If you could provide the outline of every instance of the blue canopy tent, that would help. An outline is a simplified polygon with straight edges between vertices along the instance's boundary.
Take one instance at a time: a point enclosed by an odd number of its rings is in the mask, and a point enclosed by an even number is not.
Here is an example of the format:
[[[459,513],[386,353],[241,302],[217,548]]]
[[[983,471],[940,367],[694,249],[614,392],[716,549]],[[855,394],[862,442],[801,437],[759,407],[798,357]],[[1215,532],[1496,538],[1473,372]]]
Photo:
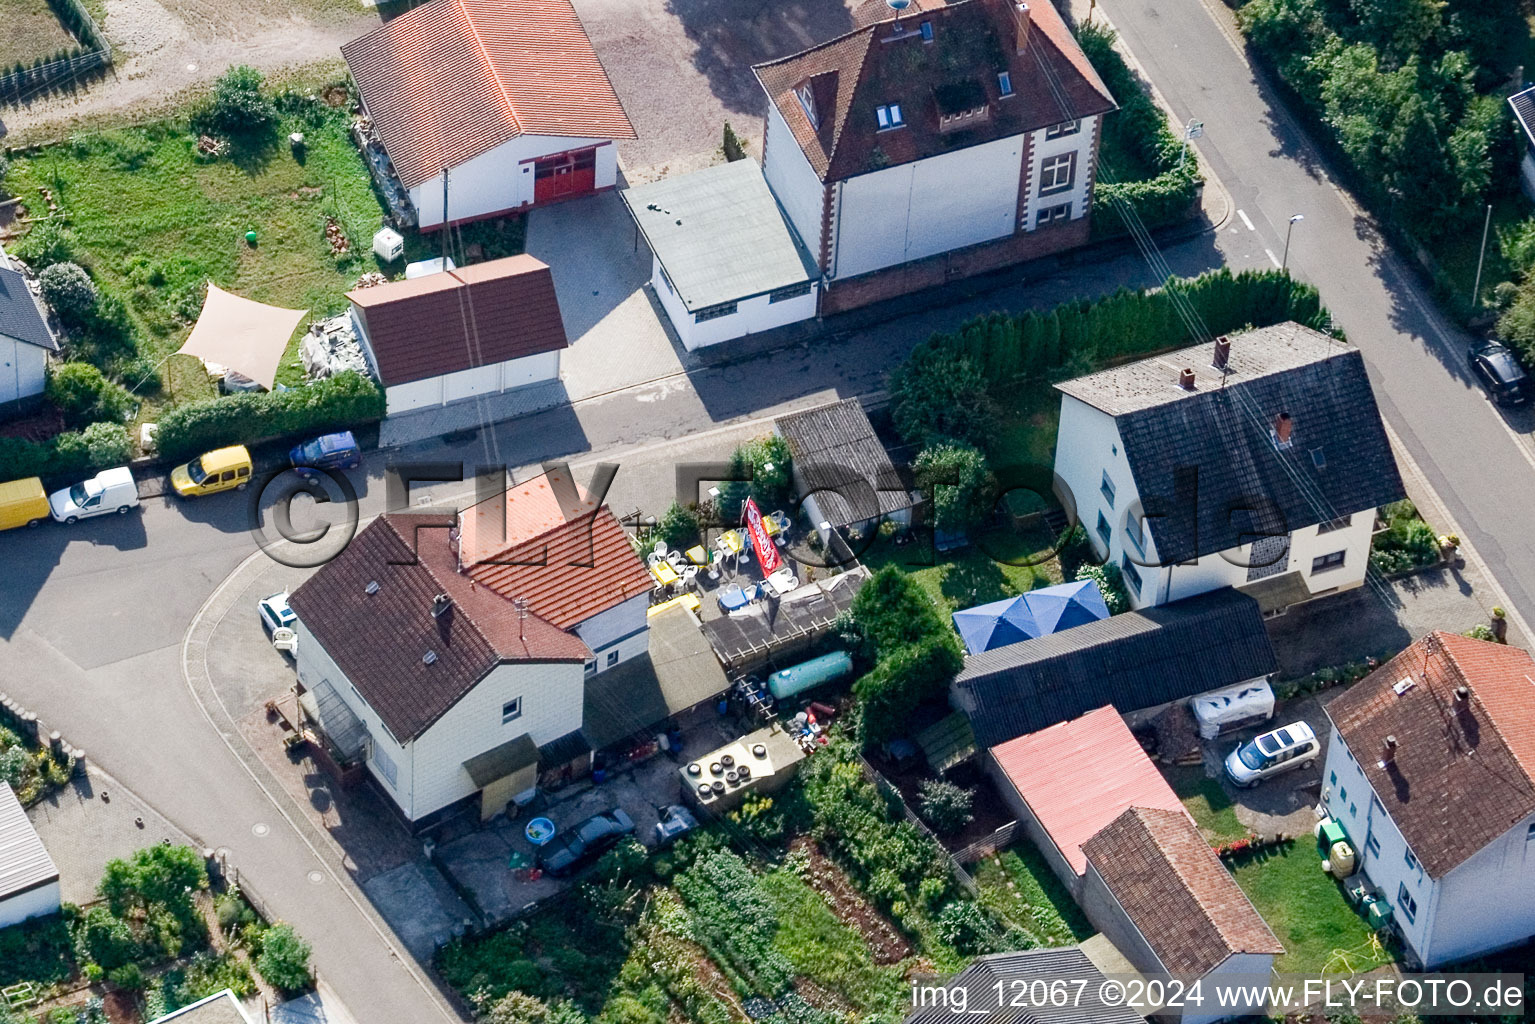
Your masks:
[[[1046,635],[1090,622],[1108,618],[1109,612],[1096,583],[1090,580],[1082,580],[1034,590],[1024,594],[953,613],[953,622],[969,653],[974,654]]]

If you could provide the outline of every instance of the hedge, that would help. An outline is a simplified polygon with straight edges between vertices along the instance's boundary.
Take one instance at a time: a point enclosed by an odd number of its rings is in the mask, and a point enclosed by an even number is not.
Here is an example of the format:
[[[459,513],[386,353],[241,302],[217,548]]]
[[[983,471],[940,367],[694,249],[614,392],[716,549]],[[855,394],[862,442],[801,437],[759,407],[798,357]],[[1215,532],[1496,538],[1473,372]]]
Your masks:
[[[355,426],[381,419],[385,411],[385,396],[371,380],[352,370],[334,377],[290,390],[235,395],[181,405],[169,411],[159,422],[155,441],[162,458],[180,460],[223,446],[299,434],[316,434]]]
[[[1231,332],[1247,326],[1266,326],[1290,320],[1324,331],[1330,319],[1314,286],[1295,281],[1278,270],[1246,271],[1236,274],[1225,268],[1192,278],[1171,279],[1157,291],[1123,288],[1099,299],[1071,301],[1046,311],[1028,311],[1018,315],[997,313],[969,320],[955,333],[937,334],[917,348],[912,359],[930,349],[946,350],[967,357],[995,388],[1022,378],[1049,376],[1069,365],[1086,373],[1098,364],[1132,358],[1193,343],[1179,310],[1181,306],[1194,310],[1211,336]]]
[[[41,443],[18,438],[0,437],[0,480],[7,481],[31,477],[56,478],[87,475],[97,470],[125,464],[132,458],[133,449],[126,427],[118,423],[101,422],[89,425],[83,431],[60,434]]]

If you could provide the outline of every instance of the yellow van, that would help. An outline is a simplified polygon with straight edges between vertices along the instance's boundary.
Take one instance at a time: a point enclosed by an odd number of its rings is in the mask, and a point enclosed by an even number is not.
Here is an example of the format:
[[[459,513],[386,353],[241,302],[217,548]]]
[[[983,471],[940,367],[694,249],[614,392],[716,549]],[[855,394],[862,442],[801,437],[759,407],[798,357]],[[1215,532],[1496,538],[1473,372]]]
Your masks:
[[[251,477],[252,463],[248,450],[241,444],[209,452],[171,471],[171,483],[176,493],[183,497],[202,496],[230,489],[245,489]]]
[[[52,515],[46,494],[38,477],[0,483],[0,530],[24,526],[34,526]]]

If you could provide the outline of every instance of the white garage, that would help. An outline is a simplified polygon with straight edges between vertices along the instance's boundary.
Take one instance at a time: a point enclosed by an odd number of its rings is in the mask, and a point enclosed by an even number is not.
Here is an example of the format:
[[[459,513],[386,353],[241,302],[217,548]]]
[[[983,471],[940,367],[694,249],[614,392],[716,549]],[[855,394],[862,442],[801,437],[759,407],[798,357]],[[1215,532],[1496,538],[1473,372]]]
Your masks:
[[[549,266],[530,256],[521,255],[349,292],[356,333],[370,369],[385,391],[388,416],[423,410],[560,379],[560,353],[568,344]]]
[[[6,264],[4,254],[0,252],[0,415],[24,411],[30,403],[37,401],[45,389],[47,360],[50,353],[57,352],[58,346],[23,275]]]
[[[8,784],[0,782],[0,929],[28,919],[58,912],[60,908],[60,873],[32,825],[14,792]]]

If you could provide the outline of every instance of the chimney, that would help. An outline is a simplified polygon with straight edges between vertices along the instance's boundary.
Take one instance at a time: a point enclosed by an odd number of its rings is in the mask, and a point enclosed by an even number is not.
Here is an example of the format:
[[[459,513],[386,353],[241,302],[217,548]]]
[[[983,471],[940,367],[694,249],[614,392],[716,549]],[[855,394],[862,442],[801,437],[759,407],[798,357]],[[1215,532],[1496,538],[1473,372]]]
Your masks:
[[[1293,420],[1288,412],[1280,412],[1275,419],[1273,431],[1276,444],[1284,446],[1290,443],[1293,426]]]
[[[1191,368],[1185,368],[1180,371],[1178,381],[1179,387],[1186,391],[1193,391],[1197,390],[1195,371]]]
[[[1383,747],[1382,759],[1380,763],[1381,768],[1394,764],[1398,742],[1396,735],[1388,735],[1385,739]]]
[[[452,604],[451,599],[444,593],[440,593],[434,596],[431,608],[431,613],[434,618],[439,618],[448,611]]]
[[[1215,342],[1212,365],[1215,369],[1224,371],[1228,365],[1231,346],[1229,336],[1222,335],[1217,338]]]
[[[1014,31],[1015,39],[1015,52],[1020,55],[1026,52],[1031,23],[1030,9],[1027,3],[1022,0],[1017,0],[1012,5]]]

